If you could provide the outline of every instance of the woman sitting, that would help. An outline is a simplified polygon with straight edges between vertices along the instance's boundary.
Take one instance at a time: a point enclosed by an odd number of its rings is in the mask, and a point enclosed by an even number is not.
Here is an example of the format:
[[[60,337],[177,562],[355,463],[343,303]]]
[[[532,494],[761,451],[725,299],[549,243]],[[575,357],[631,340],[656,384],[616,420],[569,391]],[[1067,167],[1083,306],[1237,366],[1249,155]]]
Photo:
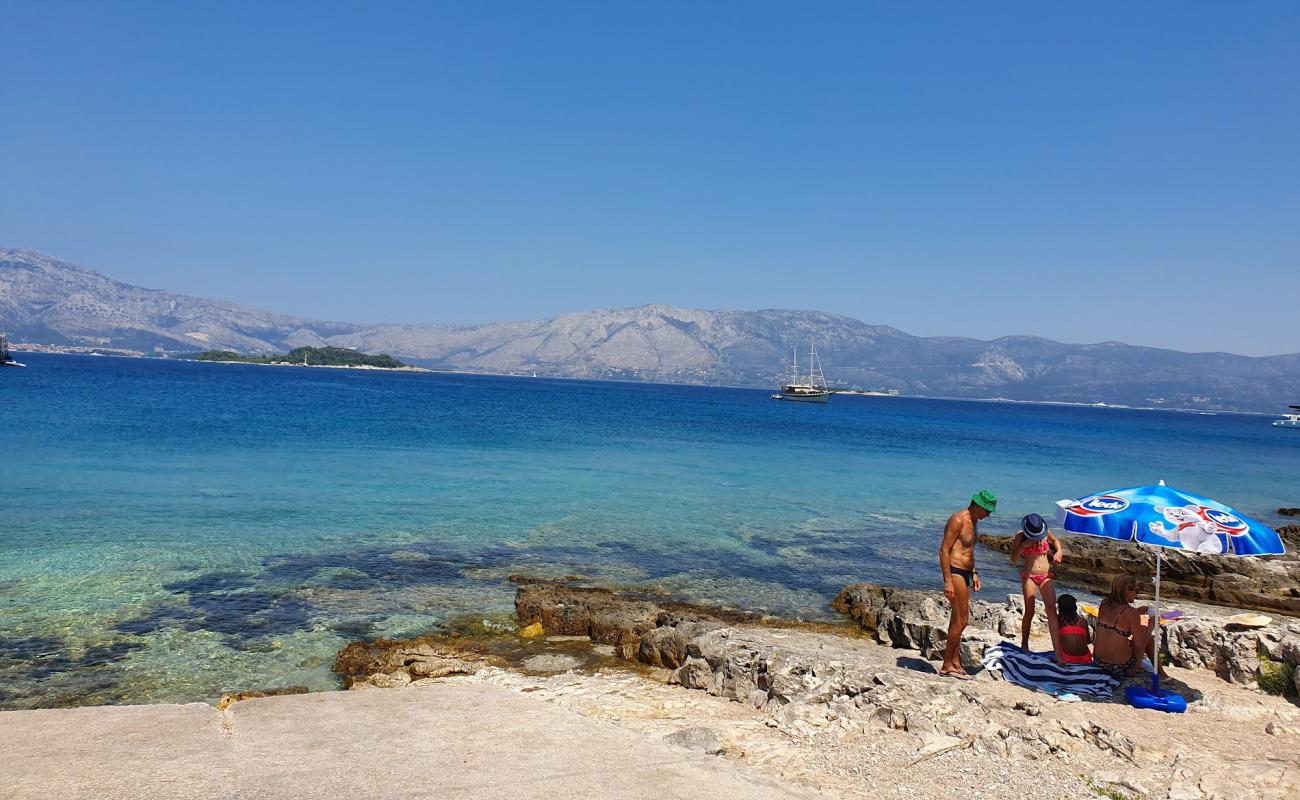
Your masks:
[[[1143,657],[1151,643],[1155,620],[1142,624],[1140,617],[1148,611],[1147,607],[1136,608],[1132,606],[1137,594],[1136,581],[1131,575],[1122,574],[1114,576],[1109,592],[1097,610],[1093,664],[1120,679],[1143,674]]]
[[[1091,640],[1089,631],[1078,614],[1076,597],[1069,594],[1063,594],[1058,599],[1058,611],[1059,631],[1062,652],[1061,659],[1067,664],[1093,664],[1093,658],[1089,648]]]

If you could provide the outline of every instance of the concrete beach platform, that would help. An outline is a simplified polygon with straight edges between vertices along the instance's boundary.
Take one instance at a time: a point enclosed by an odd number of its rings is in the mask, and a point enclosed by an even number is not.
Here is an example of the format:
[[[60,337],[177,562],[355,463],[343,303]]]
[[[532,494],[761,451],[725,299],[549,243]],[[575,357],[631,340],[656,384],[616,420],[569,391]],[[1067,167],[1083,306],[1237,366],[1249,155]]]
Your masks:
[[[807,796],[803,790],[766,779],[715,756],[701,755],[574,713],[514,691],[487,685],[445,684],[384,691],[329,692],[241,701],[222,712],[206,704],[101,707],[0,713],[0,797],[110,800],[114,798],[419,798],[603,798],[698,798],[703,790],[712,798],[778,799]]]

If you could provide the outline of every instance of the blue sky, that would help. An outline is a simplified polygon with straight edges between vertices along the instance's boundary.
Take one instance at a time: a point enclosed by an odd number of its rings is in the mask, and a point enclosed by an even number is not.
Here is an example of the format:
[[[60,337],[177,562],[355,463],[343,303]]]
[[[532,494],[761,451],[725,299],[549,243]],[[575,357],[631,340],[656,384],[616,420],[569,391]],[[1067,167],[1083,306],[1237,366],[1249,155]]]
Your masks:
[[[0,245],[38,249],[129,282],[322,318],[364,321],[467,323],[654,302],[701,308],[818,308],[927,335],[1037,334],[1069,341],[1121,340],[1154,346],[1262,354],[1300,351],[1300,3],[833,3],[37,3],[0,0],[5,46],[0,65]]]

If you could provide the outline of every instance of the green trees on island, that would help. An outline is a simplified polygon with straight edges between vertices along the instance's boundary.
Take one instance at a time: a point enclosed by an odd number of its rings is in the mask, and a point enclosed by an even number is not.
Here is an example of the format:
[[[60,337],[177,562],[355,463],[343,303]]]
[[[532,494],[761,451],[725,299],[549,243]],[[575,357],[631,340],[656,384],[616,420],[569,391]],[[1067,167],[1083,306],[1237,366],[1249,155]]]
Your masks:
[[[226,350],[209,350],[198,355],[196,359],[206,361],[230,361],[247,363],[308,365],[313,366],[362,366],[394,369],[409,366],[387,354],[372,355],[345,348],[333,347],[300,347],[282,355],[244,355]]]

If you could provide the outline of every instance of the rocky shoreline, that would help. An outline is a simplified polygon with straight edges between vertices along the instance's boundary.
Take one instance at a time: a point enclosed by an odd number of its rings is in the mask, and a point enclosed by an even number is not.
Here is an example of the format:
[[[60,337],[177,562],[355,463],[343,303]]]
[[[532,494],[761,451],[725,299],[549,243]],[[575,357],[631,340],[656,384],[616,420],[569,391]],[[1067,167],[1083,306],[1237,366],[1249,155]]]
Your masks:
[[[643,692],[660,706],[619,710],[619,720],[651,729],[673,691],[707,696],[732,707],[709,706],[712,715],[747,719],[743,734],[717,724],[667,731],[690,749],[739,757],[772,735],[815,748],[827,765],[802,776],[814,786],[856,797],[850,763],[836,761],[835,753],[872,751],[910,774],[902,784],[913,797],[943,797],[941,769],[973,769],[1006,786],[1006,775],[1028,770],[1035,777],[1022,788],[1042,796],[1079,797],[1103,787],[1121,796],[1203,800],[1219,797],[1284,798],[1300,793],[1300,712],[1292,702],[1261,693],[1253,684],[1262,658],[1300,667],[1300,620],[1281,619],[1260,630],[1232,629],[1221,610],[1197,606],[1168,630],[1166,654],[1175,683],[1192,701],[1190,714],[1178,716],[1136,711],[1121,702],[1071,704],[1000,680],[986,671],[969,683],[941,678],[931,662],[944,647],[948,607],[941,594],[858,583],[843,590],[833,605],[857,624],[840,626],[762,619],[658,600],[650,596],[556,583],[528,583],[517,587],[515,606],[523,631],[533,635],[538,658],[551,658],[549,670],[509,664],[482,641],[446,637],[396,642],[353,643],[341,653],[336,667],[356,691],[447,681],[489,682],[548,697],[598,716],[611,713],[601,697]],[[1003,603],[975,602],[962,661],[977,669],[986,646],[1018,635],[1022,607],[1014,596]],[[551,648],[582,643],[606,660],[581,666],[574,656],[540,655]],[[768,765],[808,772],[765,749]],[[1223,736],[1235,740],[1231,754],[1220,753]],[[1161,722],[1160,735],[1152,736],[1151,722]]]
[[[31,788],[60,770],[44,766],[51,736],[77,752],[77,763],[113,763],[125,746],[119,734],[82,741],[60,719],[114,726],[113,720],[155,715],[191,730],[200,708],[213,735],[188,751],[190,760],[229,759],[244,735],[258,737],[239,768],[251,775],[282,775],[271,753],[303,747],[302,736],[342,736],[362,728],[376,758],[411,740],[425,741],[430,765],[451,754],[464,730],[515,738],[516,714],[548,722],[504,749],[525,748],[562,777],[567,747],[591,748],[618,732],[626,769],[640,769],[639,787],[622,796],[694,797],[695,787],[661,785],[640,754],[681,752],[679,775],[710,768],[698,759],[712,759],[726,779],[778,788],[776,796],[950,800],[954,775],[963,780],[963,799],[1104,797],[1129,800],[1278,800],[1300,796],[1300,710],[1295,700],[1263,693],[1254,680],[1266,662],[1300,668],[1300,619],[1281,617],[1260,629],[1233,628],[1224,609],[1181,602],[1187,617],[1167,627],[1166,657],[1172,685],[1191,702],[1186,715],[1134,710],[1117,697],[1076,702],[1008,682],[979,666],[986,647],[1019,634],[1020,600],[975,601],[961,658],[978,673],[973,681],[959,681],[936,674],[936,657],[945,645],[948,606],[942,594],[861,583],[844,588],[832,605],[845,616],[842,624],[797,622],[682,604],[651,595],[555,582],[516,581],[514,630],[485,625],[458,635],[352,642],[338,653],[334,666],[351,691],[297,695],[294,688],[230,694],[217,705],[128,707],[0,714],[13,732],[39,722],[46,738],[20,750]],[[331,767],[336,785],[382,786],[393,765],[363,756],[355,765]],[[136,773],[104,777],[100,771],[89,784],[53,785],[63,797],[97,796],[115,780],[140,787]],[[510,765],[484,765],[498,782],[520,780]],[[560,727],[586,738],[561,744],[541,732]],[[1033,644],[1046,649],[1045,621],[1040,615]],[[143,721],[129,735],[147,739],[156,723]],[[762,796],[718,788],[717,797]],[[177,782],[199,780],[177,766]],[[602,785],[598,764],[587,780]],[[291,787],[265,796],[295,796]],[[113,796],[170,796],[165,792]]]

